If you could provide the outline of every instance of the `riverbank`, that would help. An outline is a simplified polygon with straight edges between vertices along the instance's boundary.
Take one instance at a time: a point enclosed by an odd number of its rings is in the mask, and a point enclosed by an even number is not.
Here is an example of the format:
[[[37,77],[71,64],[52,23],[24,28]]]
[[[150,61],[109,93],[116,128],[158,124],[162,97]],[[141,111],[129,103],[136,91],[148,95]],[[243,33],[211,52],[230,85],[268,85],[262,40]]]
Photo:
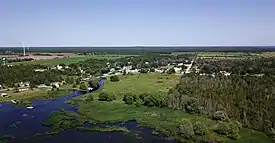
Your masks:
[[[10,96],[6,97],[0,97],[0,102],[10,102],[12,100],[20,100],[31,101],[39,99],[50,99],[66,95],[68,92],[69,86],[64,86],[60,88],[57,90],[56,88],[53,92],[51,89],[45,88],[38,88],[31,90],[24,91],[16,93],[10,91],[6,93]]]

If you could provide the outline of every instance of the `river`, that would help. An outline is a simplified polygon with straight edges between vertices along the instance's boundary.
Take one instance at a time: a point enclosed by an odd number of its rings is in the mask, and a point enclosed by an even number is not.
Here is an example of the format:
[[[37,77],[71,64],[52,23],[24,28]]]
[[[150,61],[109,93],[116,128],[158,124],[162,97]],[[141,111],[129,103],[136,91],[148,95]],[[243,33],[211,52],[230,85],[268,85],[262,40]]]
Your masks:
[[[122,126],[127,128],[131,131],[134,131],[139,134],[136,137],[131,134],[127,134],[120,132],[83,132],[75,130],[69,130],[53,135],[49,136],[45,136],[33,137],[36,133],[39,133],[51,130],[51,127],[43,126],[40,122],[47,120],[52,111],[58,111],[61,109],[68,111],[78,112],[77,106],[66,104],[65,102],[77,96],[83,95],[84,94],[76,90],[73,94],[69,94],[61,97],[50,100],[36,100],[32,102],[33,109],[28,109],[24,107],[14,107],[12,103],[8,102],[0,102],[0,136],[11,136],[15,138],[8,142],[40,142],[44,143],[49,142],[59,142],[63,141],[68,142],[86,142],[109,143],[111,142],[116,143],[126,142],[125,143],[131,142],[136,142],[147,143],[151,142],[166,143],[174,143],[174,141],[167,139],[161,135],[157,136],[152,135],[152,131],[151,129],[139,127],[135,121],[131,121],[124,123],[117,123],[116,125]],[[104,80],[99,81],[99,88],[102,88],[104,84]]]

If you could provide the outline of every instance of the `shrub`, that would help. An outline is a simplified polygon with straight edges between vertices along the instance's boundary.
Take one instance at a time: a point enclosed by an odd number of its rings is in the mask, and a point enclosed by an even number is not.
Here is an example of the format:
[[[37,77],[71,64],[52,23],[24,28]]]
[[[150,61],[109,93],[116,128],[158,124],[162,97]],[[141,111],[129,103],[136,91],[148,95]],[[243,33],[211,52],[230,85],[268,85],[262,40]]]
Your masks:
[[[239,134],[240,130],[237,124],[233,122],[225,122],[219,121],[216,129],[216,132],[223,135],[231,136],[231,137],[235,136]]]
[[[215,120],[228,121],[228,119],[229,119],[227,114],[225,113],[227,112],[221,111],[216,111],[213,116],[214,121]]]
[[[208,130],[205,124],[202,122],[197,121],[197,122],[194,123],[193,126],[195,134],[200,135],[204,135],[207,131]]]
[[[109,93],[105,92],[101,92],[99,95],[99,100],[102,101],[106,101],[110,102],[111,101],[116,100],[116,98],[114,94]]]
[[[150,107],[156,106],[157,107],[163,107],[167,106],[166,97],[162,95],[156,94],[150,93],[152,94],[148,94],[148,96],[144,97],[144,105]]]
[[[124,94],[123,100],[125,103],[126,104],[132,104],[137,100],[137,96],[135,94],[131,93],[128,93]]]
[[[150,94],[146,93],[143,93],[139,95],[139,97],[143,102],[145,98],[146,97]]]
[[[85,84],[81,84],[79,88],[81,90],[87,90],[87,86]]]
[[[110,77],[110,81],[113,82],[118,82],[119,81],[119,77],[116,75],[114,75]]]
[[[139,107],[143,105],[143,101],[141,99],[137,99],[136,103],[134,104],[138,107]]]
[[[173,68],[169,69],[167,72],[168,74],[172,74],[175,73],[175,69]]]
[[[178,134],[182,137],[188,139],[189,139],[193,138],[195,134],[194,131],[192,123],[188,120],[182,120],[181,123],[178,128]]]
[[[186,110],[191,113],[199,113],[199,103],[198,99],[192,97],[188,97],[190,98],[187,100]]]

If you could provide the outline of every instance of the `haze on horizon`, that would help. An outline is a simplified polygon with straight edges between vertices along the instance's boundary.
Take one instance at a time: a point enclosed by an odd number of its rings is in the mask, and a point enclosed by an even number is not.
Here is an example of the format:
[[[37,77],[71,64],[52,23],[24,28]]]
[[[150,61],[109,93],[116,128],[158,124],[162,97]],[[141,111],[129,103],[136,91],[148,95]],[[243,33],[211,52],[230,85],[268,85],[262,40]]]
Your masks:
[[[76,0],[49,0],[45,1],[31,0],[0,0],[0,47],[11,46],[22,46],[22,42],[28,46],[117,46],[121,45],[126,46],[158,45],[207,46],[223,45],[227,46],[242,45],[256,46],[257,45],[268,46],[275,45],[275,0],[207,0],[203,1],[199,0]]]

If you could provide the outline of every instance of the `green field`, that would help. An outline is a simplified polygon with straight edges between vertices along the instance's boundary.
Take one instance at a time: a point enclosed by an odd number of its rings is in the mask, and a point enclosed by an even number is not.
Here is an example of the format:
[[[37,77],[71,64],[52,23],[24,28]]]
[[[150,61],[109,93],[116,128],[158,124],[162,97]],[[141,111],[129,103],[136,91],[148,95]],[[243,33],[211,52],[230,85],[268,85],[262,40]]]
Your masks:
[[[61,111],[62,112],[54,112],[45,123],[53,126],[52,132],[56,133],[67,128],[73,128],[79,126],[82,122],[88,121],[94,124],[101,123],[124,122],[130,120],[136,120],[139,125],[152,128],[156,131],[153,134],[157,132],[162,132],[168,136],[184,142],[189,141],[182,138],[177,135],[178,127],[181,120],[186,119],[190,120],[191,122],[200,121],[204,123],[208,128],[208,132],[202,136],[196,136],[197,140],[203,139],[205,140],[228,141],[233,143],[236,142],[250,142],[251,140],[262,141],[266,143],[270,143],[272,142],[265,134],[248,129],[242,129],[240,133],[241,136],[239,140],[231,140],[225,136],[219,135],[213,131],[217,123],[218,122],[202,116],[187,113],[182,111],[165,108],[152,107],[129,105],[125,104],[122,100],[122,93],[146,93],[150,92],[155,93],[161,93],[165,94],[171,88],[177,84],[179,77],[174,75],[158,74],[141,74],[137,75],[129,75],[120,77],[120,82],[114,82],[106,81],[104,88],[91,94],[87,94],[82,96],[77,97],[68,103],[78,105],[80,114]],[[115,101],[110,102],[98,101],[97,99],[100,92],[111,92],[115,94],[117,98]],[[68,119],[74,119],[78,119],[78,122],[70,123]],[[92,96],[95,100],[90,100]]]
[[[85,56],[78,56],[66,58],[53,59],[43,60],[26,61],[20,62],[8,63],[12,65],[21,64],[33,64],[50,65],[55,65],[62,64],[62,63],[67,65],[72,63],[76,63],[82,61],[93,58],[96,59],[113,59],[129,56],[135,56],[133,55],[89,55]]]
[[[199,58],[206,58],[221,59],[241,59],[245,58],[256,57],[260,55],[251,54],[253,53],[237,52],[198,52],[197,55]]]
[[[68,94],[67,88],[63,87],[65,88],[61,87],[58,91],[51,91],[50,89],[42,88],[38,89],[38,88],[31,90],[24,91],[16,93],[12,92],[14,91],[9,91],[6,93],[10,96],[6,97],[0,97],[0,102],[15,100],[26,100],[30,101],[38,99],[48,99],[56,97],[63,96],[67,94]]]

